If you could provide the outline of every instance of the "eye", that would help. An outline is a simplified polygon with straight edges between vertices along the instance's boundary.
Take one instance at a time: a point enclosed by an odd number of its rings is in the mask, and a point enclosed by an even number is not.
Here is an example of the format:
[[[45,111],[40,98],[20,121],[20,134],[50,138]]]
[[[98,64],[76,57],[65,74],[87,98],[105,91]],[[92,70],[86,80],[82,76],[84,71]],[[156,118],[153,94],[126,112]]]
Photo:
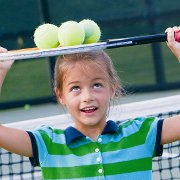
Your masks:
[[[72,92],[76,92],[80,91],[80,87],[78,86],[73,86],[71,89]]]
[[[94,88],[100,88],[104,86],[100,83],[95,83],[94,86]]]

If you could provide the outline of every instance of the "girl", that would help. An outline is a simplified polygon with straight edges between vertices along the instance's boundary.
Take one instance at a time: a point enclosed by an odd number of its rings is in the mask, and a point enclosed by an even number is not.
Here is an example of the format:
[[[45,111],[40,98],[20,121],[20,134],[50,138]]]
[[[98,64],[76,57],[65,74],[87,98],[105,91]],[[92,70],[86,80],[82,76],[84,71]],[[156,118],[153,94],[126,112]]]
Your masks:
[[[109,57],[104,51],[92,51],[92,52],[67,55],[62,56],[57,60],[55,68],[55,91],[58,101],[67,108],[74,121],[74,127],[70,127],[64,130],[54,129],[48,126],[43,126],[33,131],[28,131],[18,130],[0,125],[0,147],[7,149],[9,151],[29,157],[33,166],[40,166],[42,170],[43,179],[111,179],[109,180],[118,179],[128,180],[130,179],[147,180],[152,178],[152,157],[162,155],[162,145],[173,141],[180,140],[180,116],[176,116],[162,120],[155,117],[145,117],[137,118],[133,120],[129,120],[118,126],[115,122],[106,120],[110,102],[114,97],[120,94],[121,87]],[[180,61],[180,43],[174,41],[174,32],[180,29],[177,27],[167,29],[168,37],[168,46]],[[0,62],[0,86],[2,86],[3,81],[13,61]],[[7,51],[1,47],[1,52]]]

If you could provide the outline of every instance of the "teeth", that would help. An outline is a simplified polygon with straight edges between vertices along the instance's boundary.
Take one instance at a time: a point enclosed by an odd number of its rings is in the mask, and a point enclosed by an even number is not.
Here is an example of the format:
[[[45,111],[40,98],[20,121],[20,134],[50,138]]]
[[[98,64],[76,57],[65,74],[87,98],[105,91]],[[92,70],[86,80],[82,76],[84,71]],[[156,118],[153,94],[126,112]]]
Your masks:
[[[83,108],[83,110],[88,110],[86,111],[90,110],[94,110],[96,108],[94,107],[89,107],[87,108]]]

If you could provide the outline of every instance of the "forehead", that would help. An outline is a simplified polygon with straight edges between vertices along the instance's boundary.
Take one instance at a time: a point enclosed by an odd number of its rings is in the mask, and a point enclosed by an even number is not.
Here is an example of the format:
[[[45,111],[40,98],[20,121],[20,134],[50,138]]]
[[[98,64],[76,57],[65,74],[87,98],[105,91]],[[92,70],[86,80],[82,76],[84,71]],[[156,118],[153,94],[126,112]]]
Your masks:
[[[79,80],[83,78],[94,79],[98,78],[107,79],[107,71],[105,67],[105,65],[95,63],[91,62],[85,62],[83,63],[77,63],[70,67],[67,71],[65,77],[64,75],[64,80],[67,81],[75,80]]]

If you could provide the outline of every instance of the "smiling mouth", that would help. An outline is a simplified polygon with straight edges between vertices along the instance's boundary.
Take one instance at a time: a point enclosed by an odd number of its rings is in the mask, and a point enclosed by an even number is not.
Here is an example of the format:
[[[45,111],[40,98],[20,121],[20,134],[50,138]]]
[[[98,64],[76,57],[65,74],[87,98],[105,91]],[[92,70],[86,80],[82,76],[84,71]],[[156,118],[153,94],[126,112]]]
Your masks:
[[[79,111],[86,113],[93,113],[94,112],[99,108],[95,107],[87,107],[89,108],[84,108]]]

